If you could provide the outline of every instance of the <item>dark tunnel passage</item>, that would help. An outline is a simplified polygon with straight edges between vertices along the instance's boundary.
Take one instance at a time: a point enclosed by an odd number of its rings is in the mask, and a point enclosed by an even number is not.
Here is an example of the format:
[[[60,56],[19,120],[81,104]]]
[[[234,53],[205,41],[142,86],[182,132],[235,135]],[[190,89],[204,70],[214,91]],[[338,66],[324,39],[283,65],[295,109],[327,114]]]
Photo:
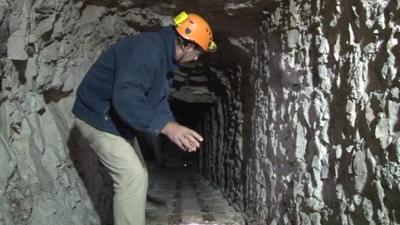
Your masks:
[[[184,152],[162,135],[157,137],[146,135],[139,138],[140,142],[144,147],[144,156],[148,159],[147,164],[151,164],[149,193],[148,200],[148,224],[241,224],[245,223],[240,213],[232,207],[219,190],[217,184],[207,178],[212,173],[218,173],[216,168],[222,166],[224,171],[229,168],[223,165],[232,160],[229,154],[217,157],[214,153],[221,155],[222,149],[215,149],[213,143],[216,137],[221,138],[221,134],[217,135],[213,134],[206,125],[208,118],[216,116],[222,121],[230,121],[224,116],[232,116],[235,112],[229,112],[218,110],[225,103],[231,101],[226,90],[228,84],[220,81],[224,78],[228,80],[233,78],[233,82],[238,82],[241,75],[238,66],[223,67],[223,63],[219,63],[219,69],[227,68],[226,71],[208,68],[207,63],[208,57],[195,65],[187,68],[183,67],[176,74],[172,86],[172,92],[170,100],[170,105],[176,121],[199,132],[205,138],[199,150],[195,152]],[[161,213],[167,206],[160,206],[159,202],[164,196],[157,194],[158,188],[168,193],[177,192],[172,200],[173,206],[167,216]],[[174,177],[176,182],[169,190],[165,188],[165,179]],[[233,84],[235,92],[240,91],[240,83]],[[230,129],[227,125],[216,129]],[[164,188],[159,188],[159,181]],[[210,167],[210,162],[216,163]],[[209,150],[214,147],[214,152]],[[240,110],[240,107],[233,110]],[[217,132],[224,133],[222,130]],[[152,195],[162,198],[153,197]]]
[[[184,168],[189,169],[194,172],[200,173],[199,166],[200,161],[199,156],[199,151],[189,153],[183,151],[177,146],[171,142],[163,136],[158,137],[144,137],[143,144],[144,145],[151,143],[160,144],[161,151],[155,150],[154,152],[154,144],[150,144],[149,148],[153,149],[147,156],[145,151],[144,156],[155,161],[157,165],[164,167],[177,168]],[[200,127],[200,122],[207,112],[213,107],[213,103],[190,103],[179,100],[173,98],[170,102],[172,111],[173,111],[176,121],[192,129],[197,130],[196,128]],[[147,140],[149,138],[152,140]]]
[[[161,145],[159,149],[148,155],[151,160],[162,167],[153,167],[155,174],[154,186],[157,186],[157,180],[166,177],[181,177],[174,187],[179,187],[176,196],[181,196],[181,192],[186,194],[182,194],[182,199],[174,199],[175,204],[187,205],[174,210],[182,212],[180,216],[168,217],[171,224],[244,224],[243,215],[227,201],[219,189],[223,183],[227,187],[229,177],[219,177],[215,175],[228,170],[236,155],[231,152],[240,147],[235,141],[235,134],[231,131],[236,127],[240,127],[241,119],[235,116],[242,113],[241,105],[231,106],[232,102],[242,103],[240,91],[244,86],[240,83],[242,69],[231,61],[227,63],[211,61],[210,58],[206,58],[195,65],[181,68],[176,74],[172,86],[172,92],[170,100],[170,104],[176,120],[180,123],[197,131],[205,138],[198,151],[189,153],[183,151],[163,136],[159,136],[156,144]],[[160,217],[157,217],[158,213],[153,213],[149,221],[162,224]],[[143,145],[155,142],[146,140],[153,137],[145,136],[142,141]],[[154,199],[150,199],[148,205],[152,205]],[[149,190],[150,196],[153,192],[150,186]],[[163,176],[156,174],[161,171]],[[213,69],[212,65],[219,65]],[[161,160],[157,153],[162,155]]]
[[[181,150],[164,136],[145,134],[138,135],[149,178],[146,211],[147,225],[357,225],[400,225],[400,152],[400,2],[395,0],[370,1],[326,0],[259,0],[169,1],[151,0],[34,0],[0,0],[0,225],[113,225],[113,182],[107,171],[75,125],[76,119],[72,111],[78,87],[90,67],[106,49],[126,36],[155,31],[172,24],[172,17],[183,10],[198,13],[210,23],[218,49],[216,53],[202,55],[197,62],[180,67],[174,74],[169,101],[176,120],[201,134],[204,139],[198,151],[189,153]]]
[[[216,185],[206,178],[203,173],[207,171],[207,166],[203,159],[206,149],[202,146],[197,152],[185,152],[163,136],[150,136],[146,135],[139,138],[142,149],[149,171],[149,186],[147,200],[147,220],[146,224],[220,224],[245,224],[241,214],[232,207],[224,197]],[[202,126],[200,123],[209,111],[214,107],[215,103],[189,103],[175,99],[171,99],[171,107],[178,122],[195,130]],[[210,140],[204,140],[203,144],[205,147]]]

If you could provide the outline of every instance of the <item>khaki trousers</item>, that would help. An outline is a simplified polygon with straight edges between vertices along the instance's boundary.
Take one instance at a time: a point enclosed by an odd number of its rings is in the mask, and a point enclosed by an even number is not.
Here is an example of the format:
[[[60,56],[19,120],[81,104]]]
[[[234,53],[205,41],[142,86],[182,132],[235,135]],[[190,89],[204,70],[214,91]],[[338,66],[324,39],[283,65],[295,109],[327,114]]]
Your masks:
[[[131,141],[115,135],[96,129],[85,122],[77,118],[76,125],[90,146],[97,154],[102,164],[108,169],[109,173],[113,180],[114,193],[113,200],[113,213],[114,225],[145,225],[145,209],[148,181],[148,175],[140,149],[136,138]]]

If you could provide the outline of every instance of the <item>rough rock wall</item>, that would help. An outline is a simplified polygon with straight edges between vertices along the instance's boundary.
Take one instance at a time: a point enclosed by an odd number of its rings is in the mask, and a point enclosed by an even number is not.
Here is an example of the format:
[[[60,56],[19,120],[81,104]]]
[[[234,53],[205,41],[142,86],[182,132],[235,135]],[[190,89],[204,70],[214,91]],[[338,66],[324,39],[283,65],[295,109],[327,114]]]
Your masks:
[[[215,108],[205,120],[206,128],[212,130],[208,138],[215,137],[206,149],[211,169],[205,170],[205,174],[223,186],[227,197],[245,212],[247,220],[252,224],[400,224],[400,204],[397,197],[400,193],[400,98],[399,94],[400,82],[399,69],[400,1],[340,1],[308,1],[304,1],[286,1],[276,2],[274,9],[261,11],[259,35],[237,46],[254,46],[248,55],[252,56],[251,71],[253,75],[238,73],[242,81],[249,79],[250,104],[251,114],[245,106],[240,113],[233,98],[222,98],[222,103]],[[244,119],[231,117],[244,113]],[[237,126],[232,134],[230,122]],[[222,143],[237,143],[236,147]],[[241,122],[245,125],[241,128],[236,125]],[[251,128],[246,127],[250,118]],[[236,179],[241,176],[242,184]],[[237,139],[240,133],[243,139]]]
[[[240,80],[241,68],[231,64],[230,70],[222,70],[217,68],[209,67],[214,70],[213,77],[209,82],[215,84],[208,88],[219,97],[211,108],[209,113],[205,114],[199,126],[199,130],[206,135],[205,140],[200,151],[200,171],[207,177],[216,182],[219,187],[225,190],[230,196],[231,201],[242,201],[242,175],[240,171],[243,168],[242,163],[244,161],[242,149],[243,145],[243,139],[241,131],[243,130],[243,122],[241,94]]]
[[[163,25],[171,18],[142,9],[133,3],[107,4],[100,2],[93,4],[83,1],[56,0],[52,1],[33,0],[15,1],[0,0],[0,76],[1,80],[0,107],[0,225],[22,224],[77,224],[101,224],[100,220],[105,224],[111,220],[110,203],[110,185],[105,173],[92,172],[101,168],[96,159],[77,140],[79,136],[72,127],[73,117],[71,111],[75,90],[88,68],[107,45],[128,34]]]
[[[1,17],[2,52],[1,59],[2,70],[1,79],[1,106],[0,110],[1,120],[0,130],[1,134],[0,157],[1,164],[0,187],[0,224],[96,224],[98,219],[88,198],[87,193],[69,159],[69,154],[66,139],[69,135],[68,115],[57,101],[72,90],[76,78],[70,75],[74,72],[65,73],[66,67],[74,67],[75,60],[73,52],[76,44],[67,33],[72,30],[64,30],[65,27],[73,28],[68,19],[60,14],[60,10],[66,8],[70,9],[70,17],[79,16],[79,7],[65,1],[36,1],[34,5],[31,1],[0,1]]]

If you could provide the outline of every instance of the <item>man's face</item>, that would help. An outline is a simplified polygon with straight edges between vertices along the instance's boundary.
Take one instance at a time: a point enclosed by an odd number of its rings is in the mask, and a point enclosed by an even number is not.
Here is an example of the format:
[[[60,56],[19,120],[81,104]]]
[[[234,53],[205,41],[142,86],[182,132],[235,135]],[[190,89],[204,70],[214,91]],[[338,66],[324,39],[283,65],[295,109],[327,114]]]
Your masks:
[[[184,47],[185,52],[182,58],[181,58],[179,62],[181,64],[196,61],[200,55],[204,53],[204,51],[195,45],[189,45]]]

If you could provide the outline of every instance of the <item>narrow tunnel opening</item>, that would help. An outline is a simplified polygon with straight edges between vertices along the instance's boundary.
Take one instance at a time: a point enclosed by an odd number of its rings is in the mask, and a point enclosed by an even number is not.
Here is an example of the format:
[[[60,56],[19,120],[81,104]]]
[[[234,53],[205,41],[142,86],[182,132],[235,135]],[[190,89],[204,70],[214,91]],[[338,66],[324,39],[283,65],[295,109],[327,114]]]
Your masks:
[[[234,123],[223,125],[224,121],[241,120],[234,115],[240,114],[240,107],[231,110],[227,105],[234,99],[238,98],[239,94],[232,98],[228,97],[227,88],[234,88],[238,93],[240,84],[230,82],[238,82],[239,75],[240,70],[235,64],[212,68],[213,63],[207,63],[208,58],[197,63],[182,67],[176,72],[171,88],[170,106],[177,122],[198,132],[204,139],[199,150],[195,152],[185,152],[163,135],[156,136],[152,135],[145,135],[138,137],[149,169],[148,220],[149,224],[156,224],[164,219],[162,213],[156,212],[152,209],[168,208],[168,206],[156,206],[165,202],[165,195],[158,199],[159,194],[166,190],[175,193],[173,208],[175,214],[169,218],[170,224],[244,224],[242,217],[225,198],[221,189],[223,184],[219,182],[215,173],[230,170],[227,166],[233,159],[228,159],[233,155],[227,146],[222,146],[226,135],[224,129],[231,130]],[[176,183],[166,188],[169,182],[164,180],[168,177]],[[231,116],[231,119],[226,119],[225,116]],[[161,183],[165,188],[159,188]],[[224,180],[225,186],[229,182]]]

